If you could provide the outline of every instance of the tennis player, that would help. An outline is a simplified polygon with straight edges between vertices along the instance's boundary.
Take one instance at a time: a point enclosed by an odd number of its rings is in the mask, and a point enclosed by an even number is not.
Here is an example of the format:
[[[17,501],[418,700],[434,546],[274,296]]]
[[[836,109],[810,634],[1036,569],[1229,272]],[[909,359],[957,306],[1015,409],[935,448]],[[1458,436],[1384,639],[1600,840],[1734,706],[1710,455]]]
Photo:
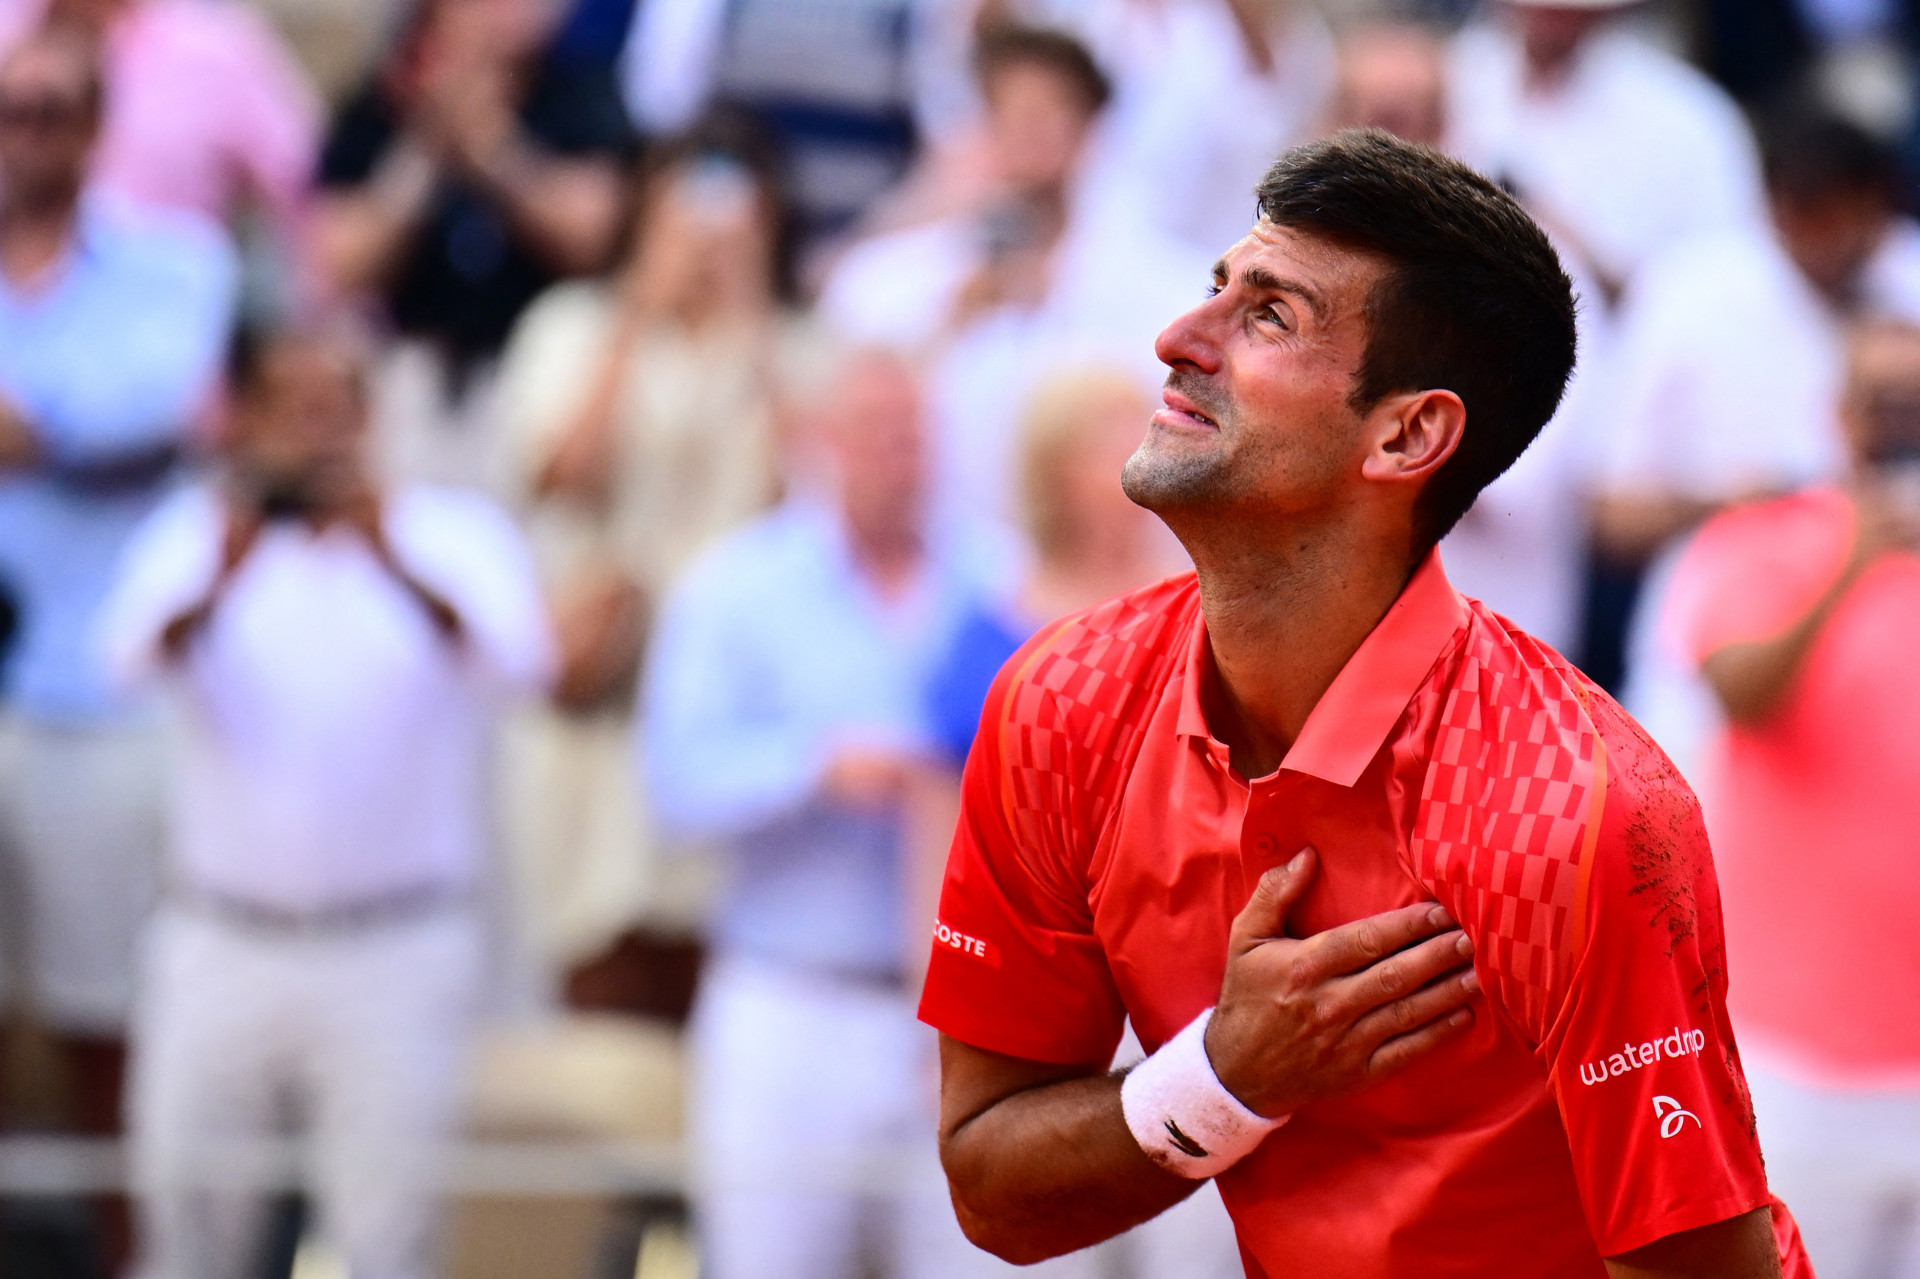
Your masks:
[[[1696,801],[1665,757],[1606,695],[1552,651],[1451,588],[1433,546],[1554,413],[1575,356],[1574,297],[1550,243],[1510,197],[1438,153],[1365,130],[1285,154],[1258,187],[1260,220],[1216,267],[1212,294],[1160,335],[1167,387],[1123,482],[1180,537],[1198,569],[1043,629],[997,678],[971,758],[921,1013],[942,1032],[942,1154],[963,1228],[983,1247],[1020,1263],[1068,1252],[1121,1232],[1218,1177],[1251,1277],[1810,1276],[1791,1218],[1769,1194],[1729,1021],[1717,885]],[[1127,1017],[1151,1055],[1123,1078],[1107,1069]]]

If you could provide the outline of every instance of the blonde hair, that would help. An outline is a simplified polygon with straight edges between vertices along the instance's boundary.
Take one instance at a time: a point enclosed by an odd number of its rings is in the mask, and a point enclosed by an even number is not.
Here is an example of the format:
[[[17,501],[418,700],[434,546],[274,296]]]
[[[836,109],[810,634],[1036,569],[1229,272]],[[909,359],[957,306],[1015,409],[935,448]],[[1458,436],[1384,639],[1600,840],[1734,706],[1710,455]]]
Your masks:
[[[1147,398],[1137,376],[1111,366],[1088,365],[1063,371],[1043,381],[1029,399],[1021,430],[1020,479],[1022,523],[1042,559],[1065,551],[1075,532],[1065,475],[1076,454],[1098,435],[1111,411],[1123,402],[1130,407],[1143,404]]]

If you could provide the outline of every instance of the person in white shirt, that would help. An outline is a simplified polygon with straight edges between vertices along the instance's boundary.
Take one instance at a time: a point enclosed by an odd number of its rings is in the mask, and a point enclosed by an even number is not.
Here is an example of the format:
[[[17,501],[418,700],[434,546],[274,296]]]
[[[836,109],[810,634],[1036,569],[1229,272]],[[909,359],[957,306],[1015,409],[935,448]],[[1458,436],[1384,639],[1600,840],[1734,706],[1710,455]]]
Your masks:
[[[1853,315],[1885,314],[1920,317],[1920,227],[1897,215],[1897,159],[1883,143],[1838,117],[1805,103],[1770,116],[1764,129],[1770,221],[1691,238],[1652,262],[1621,307],[1615,375],[1610,390],[1612,428],[1599,462],[1598,540],[1616,560],[1643,561],[1678,533],[1730,500],[1797,487],[1838,473],[1845,454],[1833,417],[1842,377],[1842,326]]]
[[[237,342],[228,458],[220,481],[181,491],[137,535],[100,619],[101,647],[121,679],[162,683],[176,720],[168,898],[147,939],[130,1086],[132,1152],[146,1279],[242,1279],[258,1250],[262,1199],[233,1180],[236,1156],[298,1115],[313,1139],[320,1226],[356,1279],[422,1279],[432,1271],[431,1159],[452,1121],[484,956],[477,901],[485,851],[487,738],[493,705],[507,691],[534,689],[547,677],[551,650],[529,553],[504,513],[479,496],[417,488],[381,491],[365,467],[365,352],[343,331],[321,327]]]
[[[1062,33],[1025,28],[996,28],[983,36],[976,55],[996,184],[991,198],[970,212],[875,238],[850,249],[826,282],[819,311],[830,326],[856,340],[925,352],[929,361],[928,390],[940,508],[1011,525],[1016,504],[1012,486],[1019,416],[1042,369],[1064,363],[1114,363],[1137,370],[1146,387],[1158,384],[1160,368],[1151,351],[1159,329],[1205,289],[1210,259],[1159,233],[1128,200],[1083,199],[1080,181],[1090,139],[1109,98],[1111,84],[1083,45]]]
[[[1571,249],[1610,297],[1654,254],[1692,232],[1757,220],[1761,213],[1761,185],[1753,144],[1741,113],[1730,97],[1699,72],[1643,37],[1617,27],[1610,11],[1624,9],[1635,0],[1500,0],[1493,21],[1471,24],[1453,42],[1448,79],[1449,150],[1515,192],[1566,251]]]
[[[966,615],[1009,579],[1005,549],[991,532],[932,514],[920,399],[911,369],[895,355],[857,350],[838,356],[802,409],[811,471],[782,506],[720,540],[692,564],[666,597],[644,675],[640,758],[665,834],[682,845],[717,847],[726,869],[691,1027],[688,1129],[703,1273],[713,1279],[823,1279],[1006,1276],[1011,1268],[965,1241],[953,1216],[934,1142],[934,1038],[916,1021],[907,968],[929,945],[907,909],[908,806],[930,754],[924,685]]]

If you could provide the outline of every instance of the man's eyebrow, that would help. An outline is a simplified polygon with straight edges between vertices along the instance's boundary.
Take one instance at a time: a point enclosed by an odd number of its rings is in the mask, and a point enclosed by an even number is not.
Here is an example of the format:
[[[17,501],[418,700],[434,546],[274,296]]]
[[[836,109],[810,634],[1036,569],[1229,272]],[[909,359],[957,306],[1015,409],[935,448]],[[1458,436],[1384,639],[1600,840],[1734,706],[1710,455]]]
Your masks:
[[[1241,282],[1248,288],[1255,291],[1287,294],[1297,296],[1304,300],[1316,319],[1324,320],[1326,315],[1325,303],[1319,292],[1302,282],[1281,277],[1266,267],[1257,264],[1247,267],[1241,274]]]
[[[1284,278],[1262,265],[1251,265],[1243,271],[1240,278],[1243,285],[1254,291],[1289,294],[1300,297],[1317,319],[1324,320],[1326,315],[1325,300],[1318,291],[1303,282]],[[1223,287],[1231,274],[1226,259],[1222,258],[1213,265],[1212,274],[1216,287]]]

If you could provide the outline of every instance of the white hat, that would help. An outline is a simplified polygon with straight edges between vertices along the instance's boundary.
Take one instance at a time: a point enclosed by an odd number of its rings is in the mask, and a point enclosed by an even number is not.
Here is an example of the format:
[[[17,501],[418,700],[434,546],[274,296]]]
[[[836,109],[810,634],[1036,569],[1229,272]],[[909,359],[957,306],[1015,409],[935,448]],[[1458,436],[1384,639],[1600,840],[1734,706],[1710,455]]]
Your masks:
[[[1641,2],[1641,0],[1504,0],[1507,4],[1517,7],[1572,9],[1578,10],[1601,11],[1625,8]]]

